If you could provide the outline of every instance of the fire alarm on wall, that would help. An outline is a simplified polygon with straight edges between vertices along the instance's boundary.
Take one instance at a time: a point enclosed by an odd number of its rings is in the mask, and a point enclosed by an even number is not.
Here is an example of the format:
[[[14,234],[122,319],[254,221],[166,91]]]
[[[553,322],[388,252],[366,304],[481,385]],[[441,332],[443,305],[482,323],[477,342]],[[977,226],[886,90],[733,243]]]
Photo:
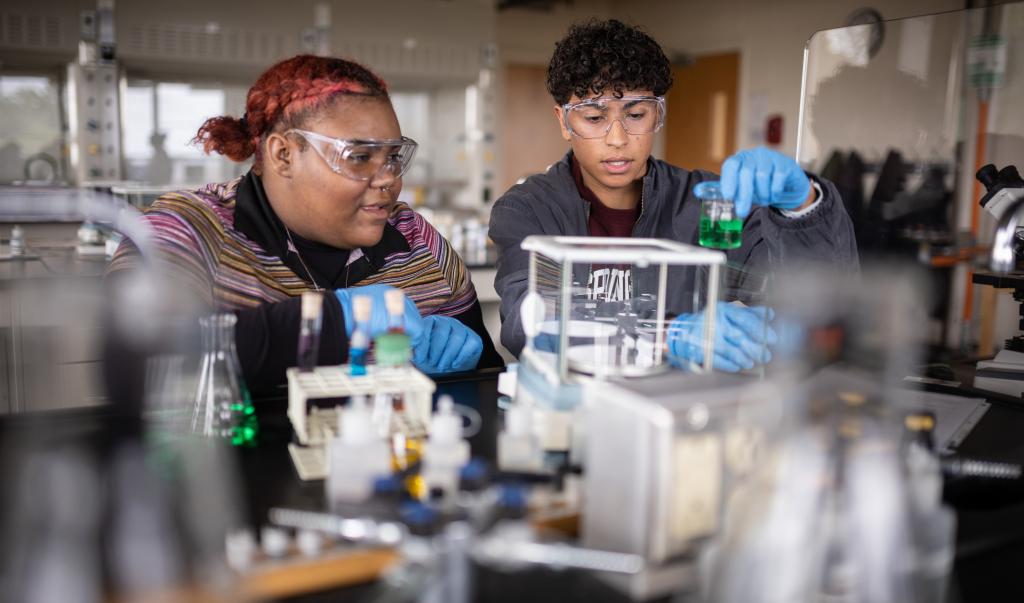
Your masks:
[[[782,141],[783,131],[783,116],[779,114],[768,116],[766,123],[765,134],[765,143],[771,145],[780,145]]]

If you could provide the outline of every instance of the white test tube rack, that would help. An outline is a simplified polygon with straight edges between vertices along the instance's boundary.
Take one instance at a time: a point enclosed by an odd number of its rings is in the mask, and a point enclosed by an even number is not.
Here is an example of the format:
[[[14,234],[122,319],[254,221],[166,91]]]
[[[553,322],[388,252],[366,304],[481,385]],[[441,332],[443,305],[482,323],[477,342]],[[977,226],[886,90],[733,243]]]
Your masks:
[[[435,382],[414,367],[380,367],[372,365],[366,367],[367,375],[351,376],[349,365],[319,366],[309,372],[302,372],[297,368],[289,368],[286,373],[288,382],[288,416],[300,444],[289,444],[290,453],[302,480],[320,479],[326,476],[325,450],[327,443],[323,430],[315,428],[311,419],[310,402],[317,399],[338,398],[362,395],[371,400],[378,394],[402,395],[403,411],[396,416],[401,431],[407,435],[418,432],[424,434],[429,430],[433,394],[436,388]],[[337,416],[329,411],[320,414]],[[332,426],[337,424],[331,419]]]

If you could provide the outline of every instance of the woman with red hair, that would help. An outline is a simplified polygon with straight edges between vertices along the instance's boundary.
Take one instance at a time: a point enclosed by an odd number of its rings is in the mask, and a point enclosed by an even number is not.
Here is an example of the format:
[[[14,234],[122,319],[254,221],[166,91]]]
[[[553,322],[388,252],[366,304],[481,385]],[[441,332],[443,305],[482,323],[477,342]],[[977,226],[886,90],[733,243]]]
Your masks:
[[[361,293],[375,298],[372,325],[385,325],[384,292],[396,286],[407,294],[406,328],[413,341],[414,363],[428,374],[502,365],[483,324],[480,307],[466,267],[449,245],[422,217],[397,199],[417,144],[403,136],[384,82],[364,67],[343,59],[302,55],[280,62],[261,75],[248,93],[243,117],[215,116],[202,125],[194,141],[239,163],[253,157],[252,169],[238,180],[162,195],[144,215],[155,233],[158,248],[182,278],[208,306],[237,313],[236,343],[246,377],[254,391],[283,384],[285,368],[295,365],[302,291],[326,291],[319,364],[344,363],[353,326],[351,297]],[[113,272],[134,266],[135,248],[127,243],[120,248],[109,269]]]

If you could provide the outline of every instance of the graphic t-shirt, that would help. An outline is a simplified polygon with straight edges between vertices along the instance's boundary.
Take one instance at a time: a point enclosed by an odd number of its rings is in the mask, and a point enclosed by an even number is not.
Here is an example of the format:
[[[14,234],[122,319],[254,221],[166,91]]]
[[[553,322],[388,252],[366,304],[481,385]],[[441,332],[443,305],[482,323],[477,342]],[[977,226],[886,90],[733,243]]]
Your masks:
[[[640,213],[640,206],[629,209],[615,209],[603,204],[583,180],[581,168],[577,160],[573,157],[572,164],[573,174],[577,188],[582,198],[591,204],[588,225],[589,235],[597,237],[630,237],[635,223]],[[632,276],[629,267],[624,265],[600,265],[596,264],[591,267],[586,288],[588,298],[603,301],[623,301],[632,297]]]

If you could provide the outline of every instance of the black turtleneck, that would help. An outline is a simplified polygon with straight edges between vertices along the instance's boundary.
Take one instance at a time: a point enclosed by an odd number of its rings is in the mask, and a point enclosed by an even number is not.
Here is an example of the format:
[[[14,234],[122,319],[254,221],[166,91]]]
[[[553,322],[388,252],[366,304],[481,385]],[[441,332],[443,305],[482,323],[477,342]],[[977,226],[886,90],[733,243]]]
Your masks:
[[[250,171],[242,180],[236,193],[235,228],[266,251],[278,257],[301,278],[326,290],[318,364],[323,365],[340,364],[347,360],[348,342],[341,305],[332,292],[359,282],[382,268],[388,254],[411,250],[405,238],[391,223],[386,224],[381,241],[373,247],[361,249],[358,258],[349,263],[350,251],[311,241],[290,232],[295,251],[289,249],[288,232],[270,204],[259,177]],[[300,323],[301,297],[296,297],[275,303],[266,303],[254,308],[237,311],[236,344],[246,381],[256,397],[284,393],[280,388],[286,383],[285,370],[297,364],[297,349]],[[475,331],[484,342],[478,368],[502,366],[503,362],[485,328],[479,301],[455,318]]]

